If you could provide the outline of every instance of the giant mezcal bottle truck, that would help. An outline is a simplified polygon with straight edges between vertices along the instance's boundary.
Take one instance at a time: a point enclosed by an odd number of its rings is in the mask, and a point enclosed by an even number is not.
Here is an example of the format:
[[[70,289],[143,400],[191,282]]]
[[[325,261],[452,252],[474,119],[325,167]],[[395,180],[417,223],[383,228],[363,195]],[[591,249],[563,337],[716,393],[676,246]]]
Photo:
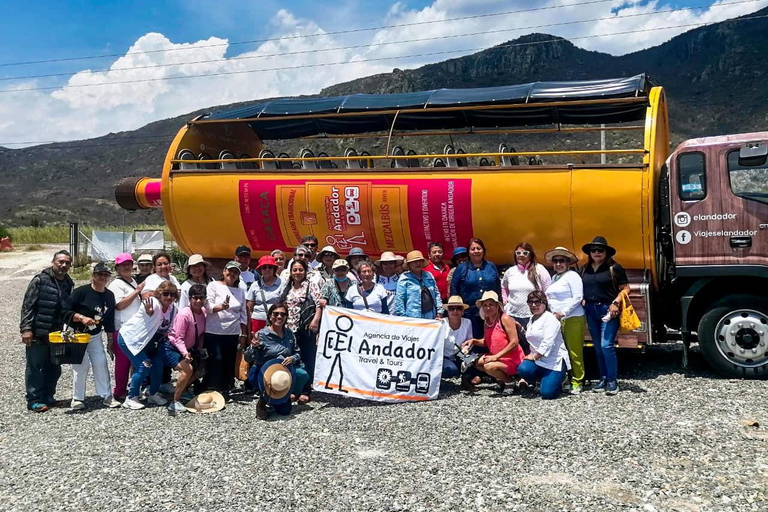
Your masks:
[[[596,235],[603,235],[618,250],[617,259],[628,271],[632,298],[643,325],[636,331],[619,335],[619,346],[638,349],[665,340],[672,330],[680,332],[685,345],[697,340],[710,365],[726,376],[763,379],[768,373],[768,132],[690,139],[670,154],[667,107],[663,89],[641,76],[613,80],[538,83],[477,89],[447,89],[401,94],[279,100],[198,116],[181,128],[169,148],[160,178],[126,179],[117,186],[116,199],[125,209],[161,208],[176,242],[187,253],[199,253],[209,258],[231,259],[234,247],[245,243],[261,254],[276,248],[290,251],[308,233],[343,253],[360,246],[370,255],[426,248],[429,241],[443,242],[447,254],[476,235],[489,247],[487,257],[499,265],[512,263],[514,246],[520,241],[530,242],[540,254],[557,245],[576,251]],[[517,151],[503,144],[485,153],[464,153],[451,145],[420,154],[402,149],[410,143],[467,135],[502,136],[511,144],[518,135],[548,134],[566,139],[593,134],[596,142],[601,132],[635,134],[638,147],[579,149]],[[319,139],[334,140],[345,152],[331,156],[306,149],[292,156],[272,153],[264,142],[298,139],[308,148]],[[353,146],[378,138],[382,155],[358,151]]]

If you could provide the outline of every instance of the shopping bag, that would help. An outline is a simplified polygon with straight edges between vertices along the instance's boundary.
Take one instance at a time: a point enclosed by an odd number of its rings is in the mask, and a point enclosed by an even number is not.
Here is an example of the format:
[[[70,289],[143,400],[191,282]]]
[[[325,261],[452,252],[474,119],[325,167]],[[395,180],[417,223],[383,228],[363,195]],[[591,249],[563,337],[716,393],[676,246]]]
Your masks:
[[[620,331],[625,333],[633,331],[641,327],[641,322],[633,307],[626,293],[622,293],[622,307],[620,315]]]
[[[244,359],[243,354],[243,350],[238,350],[235,363],[235,376],[238,380],[243,381],[247,381],[248,378],[249,366],[248,362]]]

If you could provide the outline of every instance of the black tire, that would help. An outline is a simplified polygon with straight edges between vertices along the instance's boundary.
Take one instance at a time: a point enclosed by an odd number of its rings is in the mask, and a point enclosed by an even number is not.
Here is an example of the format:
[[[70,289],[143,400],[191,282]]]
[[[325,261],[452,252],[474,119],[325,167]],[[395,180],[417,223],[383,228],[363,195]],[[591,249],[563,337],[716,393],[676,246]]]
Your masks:
[[[765,321],[768,316],[768,300],[752,295],[734,295],[713,303],[701,318],[698,327],[698,335],[700,348],[709,365],[718,373],[729,378],[760,379],[768,379],[768,360],[764,354],[753,361],[741,361],[745,356],[738,354],[739,345],[734,346],[733,352],[726,344],[716,339],[719,335],[717,331],[723,332],[723,326],[718,330],[718,326],[727,316],[734,316],[750,314],[750,318],[759,317],[763,320],[758,330],[763,332],[762,339],[764,343],[768,343],[768,325]],[[760,345],[759,349],[762,353],[764,345]],[[720,349],[725,346],[724,352]]]

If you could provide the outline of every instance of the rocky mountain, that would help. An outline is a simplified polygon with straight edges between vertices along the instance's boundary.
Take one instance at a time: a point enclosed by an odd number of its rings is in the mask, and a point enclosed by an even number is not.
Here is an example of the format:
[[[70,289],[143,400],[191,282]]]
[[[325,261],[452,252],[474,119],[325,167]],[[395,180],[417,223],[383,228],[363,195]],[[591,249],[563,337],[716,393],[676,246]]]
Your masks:
[[[765,52],[768,47],[768,22],[767,18],[738,22],[724,22],[692,30],[655,47],[618,57],[579,48],[567,40],[544,34],[531,34],[475,54],[407,70],[372,76],[326,88],[319,94],[326,96],[357,92],[374,93],[407,92],[444,87],[478,87],[546,80],[573,80],[620,77],[644,72],[667,89],[674,142],[695,136],[768,129],[768,94]],[[182,124],[203,111],[151,123],[135,131],[112,134],[90,140],[17,149],[0,149],[0,224],[23,225],[33,222],[65,222],[75,219],[96,224],[121,223],[124,213],[113,200],[114,184],[126,176],[158,176],[170,140]],[[127,213],[125,223],[161,222],[159,211]],[[344,141],[337,141],[316,148],[337,152],[343,149]],[[294,155],[299,149],[299,142],[286,142],[281,148]],[[749,16],[768,15],[767,8]],[[441,142],[425,139],[422,144]]]

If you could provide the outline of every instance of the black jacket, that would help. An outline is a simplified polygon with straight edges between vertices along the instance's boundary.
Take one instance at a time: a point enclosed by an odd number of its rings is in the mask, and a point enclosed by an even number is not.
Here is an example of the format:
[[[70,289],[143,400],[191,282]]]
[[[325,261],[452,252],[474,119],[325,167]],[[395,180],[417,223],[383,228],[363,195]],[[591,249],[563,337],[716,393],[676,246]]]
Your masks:
[[[35,338],[48,341],[48,333],[62,329],[63,324],[62,311],[62,305],[71,293],[74,287],[74,283],[68,274],[63,280],[59,281],[53,276],[52,271],[49,267],[32,279],[26,291],[21,310],[20,332],[32,330]]]

